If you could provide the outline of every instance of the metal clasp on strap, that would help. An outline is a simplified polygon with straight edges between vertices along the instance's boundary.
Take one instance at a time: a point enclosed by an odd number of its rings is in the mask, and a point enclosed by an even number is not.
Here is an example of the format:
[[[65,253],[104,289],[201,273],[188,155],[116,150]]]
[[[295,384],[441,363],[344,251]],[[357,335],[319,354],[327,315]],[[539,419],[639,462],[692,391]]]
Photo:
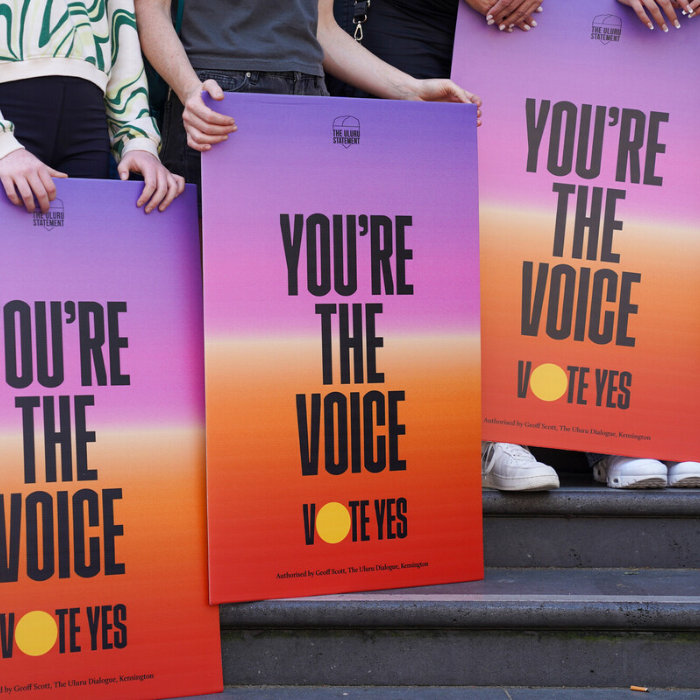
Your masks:
[[[357,42],[361,42],[363,38],[363,31],[362,24],[367,21],[367,14],[372,0],[355,0],[354,4],[353,23],[355,25],[354,38]]]

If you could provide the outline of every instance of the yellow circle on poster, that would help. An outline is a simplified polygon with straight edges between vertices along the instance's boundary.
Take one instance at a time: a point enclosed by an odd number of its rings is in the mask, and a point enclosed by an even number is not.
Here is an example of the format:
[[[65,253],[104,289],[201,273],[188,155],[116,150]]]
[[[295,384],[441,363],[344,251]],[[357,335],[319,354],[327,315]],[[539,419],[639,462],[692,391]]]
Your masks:
[[[47,613],[42,611],[33,611],[24,615],[17,624],[15,631],[15,641],[20,650],[30,656],[42,656],[52,649],[57,639],[58,631],[55,619]]]
[[[320,509],[316,518],[316,527],[318,534],[324,542],[331,544],[335,544],[343,540],[349,532],[351,525],[351,519],[350,514],[346,507],[339,503],[335,502],[329,502]]]
[[[568,384],[568,378],[566,372],[560,367],[554,364],[549,363],[545,363],[534,369],[531,375],[530,382],[530,386],[532,391],[536,397],[544,401],[554,401],[562,397],[567,390]]]

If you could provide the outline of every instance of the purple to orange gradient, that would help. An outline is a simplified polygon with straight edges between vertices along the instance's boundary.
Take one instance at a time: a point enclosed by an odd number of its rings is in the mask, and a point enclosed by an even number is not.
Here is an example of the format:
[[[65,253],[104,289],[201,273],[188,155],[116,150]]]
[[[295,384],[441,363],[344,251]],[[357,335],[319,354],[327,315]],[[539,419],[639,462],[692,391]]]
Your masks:
[[[57,386],[41,386],[36,369],[36,325],[31,323],[31,352],[34,380],[28,387],[14,388],[7,382],[13,371],[6,351],[11,342],[0,344],[0,460],[3,530],[8,542],[19,532],[18,569],[17,581],[3,581],[0,608],[5,630],[31,612],[44,613],[64,630],[52,648],[36,656],[27,654],[15,633],[12,658],[3,658],[3,683],[8,687],[33,685],[23,695],[90,700],[167,697],[222,690],[218,610],[207,602],[204,417],[201,276],[195,194],[192,187],[165,212],[146,215],[134,206],[143,184],[70,180],[56,181],[63,226],[49,227],[0,197],[4,250],[0,266],[0,307],[15,301],[27,303],[34,317],[35,301],[61,302],[60,322],[65,380]],[[94,325],[83,326],[83,350],[90,344],[93,364],[105,363],[107,386],[81,380],[79,321],[73,318],[73,304],[89,304],[95,309],[114,303],[123,304],[103,344]],[[70,454],[45,443],[43,410],[34,409],[34,440],[26,439],[17,397],[54,397],[71,397],[70,426],[58,417],[48,431],[69,434]],[[38,546],[31,536],[29,497],[37,491],[51,504],[39,509]],[[86,405],[83,431],[76,430],[73,396],[94,396],[94,405]],[[82,531],[73,495],[84,490],[95,494],[91,507],[84,506]],[[99,572],[80,576],[75,563],[82,546],[92,567],[99,561]],[[79,431],[85,439],[87,479],[77,478]],[[115,610],[123,605],[126,639],[115,644]],[[50,575],[41,581],[27,569],[32,552]],[[46,473],[45,454],[58,454],[58,481]],[[114,567],[107,567],[106,540],[114,540]],[[10,519],[21,496],[20,529]],[[113,515],[104,508],[104,494],[109,494]],[[13,337],[8,320],[3,326],[5,339]],[[65,511],[59,510],[62,500],[72,505]],[[120,676],[139,679],[119,681]]]
[[[700,411],[700,282],[696,272],[700,255],[698,199],[686,191],[700,161],[700,143],[692,136],[700,107],[700,93],[685,88],[686,79],[675,76],[669,66],[692,64],[697,54],[700,25],[680,15],[681,31],[649,31],[630,9],[613,0],[559,1],[547,4],[533,31],[497,32],[462,3],[453,62],[453,79],[483,97],[485,118],[478,135],[480,152],[483,390],[484,436],[488,439],[551,447],[680,460],[700,458],[694,423]],[[534,264],[567,265],[577,271],[606,269],[641,276],[632,286],[628,334],[634,345],[598,344],[588,338],[552,340],[542,329],[536,337],[522,334],[524,260]],[[570,196],[563,256],[553,255],[558,198],[555,186],[589,187],[589,203],[593,188],[622,191],[611,219],[622,223],[613,230],[611,251],[620,261],[574,259],[572,245],[575,195]],[[564,138],[556,144],[557,129],[553,127],[555,104],[560,104],[562,130],[571,129],[575,163],[580,136],[587,128],[586,111],[604,113],[600,175],[588,178],[564,167]],[[549,403],[529,393],[518,397],[518,363],[555,364],[568,374],[567,394]],[[628,372],[632,381],[628,408],[617,404],[620,394],[598,396],[595,372]],[[526,101],[533,100],[537,119],[546,100],[551,105],[534,168],[528,171],[529,143],[536,143],[532,121],[528,140]],[[643,140],[637,183],[632,176],[634,157],[625,159],[626,142]],[[616,28],[616,40],[604,41],[592,29],[603,21]],[[603,302],[603,313],[619,313],[619,291]],[[586,367],[588,387],[580,394],[572,373]],[[594,149],[590,140],[579,161],[588,167]],[[622,127],[623,119],[634,120],[628,133]],[[569,128],[568,115],[576,115]]]
[[[223,108],[235,116],[240,129],[228,142],[203,158],[208,483],[211,601],[258,599],[398,586],[480,577],[482,573],[479,480],[479,286],[476,204],[475,108],[462,105],[421,105],[365,100],[229,95]],[[330,475],[322,458],[317,476],[302,476],[296,396],[303,394],[309,407],[312,395],[370,393],[405,392],[398,406],[398,422],[406,428],[396,443],[406,470]],[[393,226],[404,216],[406,257],[404,293],[373,293],[371,235],[357,236],[357,291],[346,296],[335,290],[318,297],[308,291],[306,228],[299,256],[298,294],[290,294],[280,215],[308,217],[313,214],[389,217]],[[353,542],[350,534],[338,544],[305,544],[303,506],[392,498],[408,499],[410,536]],[[368,382],[352,375],[348,384],[341,383],[338,320],[340,304],[358,305],[366,329],[366,304],[382,305],[375,315],[376,367],[384,380]],[[324,384],[321,304],[332,305],[332,383]],[[339,115],[351,115],[359,122],[360,140],[348,148],[333,142],[333,122]],[[362,564],[430,560],[426,568],[363,572]],[[355,567],[357,572],[324,577],[282,578],[276,574],[303,568],[322,571]],[[393,255],[392,282],[398,285],[399,272]],[[375,433],[387,440],[387,426],[378,426]],[[319,452],[325,455],[325,440],[321,429]]]

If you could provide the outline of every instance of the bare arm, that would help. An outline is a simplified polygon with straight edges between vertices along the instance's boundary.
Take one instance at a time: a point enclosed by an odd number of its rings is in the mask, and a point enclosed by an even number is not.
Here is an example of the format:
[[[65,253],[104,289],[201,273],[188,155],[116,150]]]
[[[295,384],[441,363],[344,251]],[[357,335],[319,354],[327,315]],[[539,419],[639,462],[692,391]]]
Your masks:
[[[206,106],[201,98],[201,92],[206,91],[216,100],[222,100],[224,95],[219,85],[213,80],[201,82],[191,65],[172,23],[170,11],[171,0],[135,0],[136,13],[143,51],[153,66],[170,86],[184,106],[183,121],[188,137],[188,145],[196,150],[202,151],[211,149],[211,144],[220,142],[226,139],[229,133],[237,130],[233,118],[218,113]]]
[[[464,90],[448,79],[418,80],[384,62],[364,48],[338,26],[334,18],[332,8],[332,0],[319,0],[318,39],[324,51],[324,69],[340,79],[379,97],[395,99],[457,102],[471,102],[481,106],[481,100],[476,96]]]

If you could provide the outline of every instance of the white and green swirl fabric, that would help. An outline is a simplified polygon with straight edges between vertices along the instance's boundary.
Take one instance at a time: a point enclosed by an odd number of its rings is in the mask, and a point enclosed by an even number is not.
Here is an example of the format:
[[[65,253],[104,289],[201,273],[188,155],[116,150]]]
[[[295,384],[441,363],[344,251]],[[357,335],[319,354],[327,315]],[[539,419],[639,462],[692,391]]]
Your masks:
[[[145,150],[156,155],[160,139],[157,128],[149,112],[147,88],[137,33],[133,0],[0,0],[0,82],[55,75],[80,77],[94,83],[103,90],[113,151],[117,159],[130,150]],[[0,158],[21,147],[14,137],[12,123],[4,119],[0,110]]]

